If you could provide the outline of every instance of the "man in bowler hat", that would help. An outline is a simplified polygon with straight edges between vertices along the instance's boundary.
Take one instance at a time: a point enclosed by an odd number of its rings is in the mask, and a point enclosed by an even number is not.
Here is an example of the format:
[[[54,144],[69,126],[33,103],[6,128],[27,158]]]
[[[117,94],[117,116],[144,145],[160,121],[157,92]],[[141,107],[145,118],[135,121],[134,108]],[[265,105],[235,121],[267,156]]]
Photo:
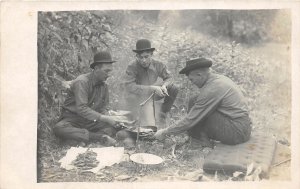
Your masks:
[[[167,112],[169,112],[176,98],[178,92],[178,88],[173,84],[173,80],[171,75],[165,64],[152,58],[155,48],[151,47],[151,42],[146,39],[139,39],[136,44],[136,48],[132,51],[136,53],[136,60],[130,63],[126,70],[125,75],[123,82],[126,92],[126,99],[127,105],[131,111],[136,112],[140,103],[149,97],[153,93],[155,93],[155,100],[165,99],[159,111],[158,124],[161,124],[162,127],[165,127],[165,121]],[[159,84],[157,83],[159,77],[164,81]]]
[[[54,127],[54,131],[55,135],[66,141],[71,141],[71,143],[90,142],[97,141],[108,146],[113,145],[117,142],[112,138],[110,138],[115,136],[117,131],[115,127],[117,123],[126,120],[126,117],[122,116],[111,116],[107,115],[107,108],[109,101],[108,85],[105,82],[110,75],[113,68],[112,65],[115,61],[113,61],[110,52],[102,51],[94,55],[94,61],[89,67],[93,70],[89,73],[81,75],[71,82],[67,97],[62,108],[62,114],[59,120]]]
[[[187,131],[191,137],[200,140],[202,146],[213,147],[210,139],[216,140],[229,145],[239,144],[249,140],[251,132],[251,123],[243,94],[237,85],[230,79],[228,77],[211,72],[210,68],[212,64],[212,61],[204,58],[197,58],[186,62],[186,67],[179,72],[181,74],[185,74],[191,82],[198,87],[197,95],[189,100],[188,115],[181,120],[168,128],[159,130],[154,136],[155,139],[161,140],[165,139],[167,135],[178,134]]]

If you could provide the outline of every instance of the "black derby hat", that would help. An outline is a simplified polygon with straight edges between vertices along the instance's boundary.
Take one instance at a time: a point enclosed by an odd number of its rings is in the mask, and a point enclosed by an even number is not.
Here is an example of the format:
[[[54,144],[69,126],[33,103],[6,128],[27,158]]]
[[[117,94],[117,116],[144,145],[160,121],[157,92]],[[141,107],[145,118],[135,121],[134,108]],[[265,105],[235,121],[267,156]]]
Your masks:
[[[180,70],[179,74],[187,74],[192,70],[199,69],[197,68],[202,68],[211,67],[212,65],[212,61],[204,58],[195,58],[197,59],[188,60],[186,63],[186,67],[181,70]]]
[[[113,63],[117,61],[112,60],[112,57],[110,53],[106,51],[101,51],[97,53],[94,56],[94,61],[90,66],[90,68],[94,69],[94,67],[98,64],[109,63]]]
[[[149,40],[145,39],[141,39],[137,41],[136,45],[136,49],[132,50],[135,51],[133,52],[140,53],[144,51],[153,51],[156,49],[151,47],[151,42]]]

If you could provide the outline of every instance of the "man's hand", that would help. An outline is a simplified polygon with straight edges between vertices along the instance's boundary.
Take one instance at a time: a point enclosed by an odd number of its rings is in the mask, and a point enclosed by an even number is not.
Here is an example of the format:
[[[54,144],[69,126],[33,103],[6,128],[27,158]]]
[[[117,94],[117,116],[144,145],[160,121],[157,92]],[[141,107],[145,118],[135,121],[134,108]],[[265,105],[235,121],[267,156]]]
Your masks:
[[[153,138],[162,141],[160,140],[164,140],[166,137],[166,129],[162,129],[158,130],[154,135]]]
[[[162,89],[162,87],[158,86],[151,86],[152,91],[156,93],[154,94],[156,94],[161,97],[164,97],[165,95]]]
[[[167,89],[165,85],[162,85],[161,87],[162,91],[164,94],[164,95],[169,96]]]
[[[102,115],[101,117],[101,121],[105,122],[113,126],[114,126],[118,123],[125,123],[130,122],[126,116],[112,116]]]

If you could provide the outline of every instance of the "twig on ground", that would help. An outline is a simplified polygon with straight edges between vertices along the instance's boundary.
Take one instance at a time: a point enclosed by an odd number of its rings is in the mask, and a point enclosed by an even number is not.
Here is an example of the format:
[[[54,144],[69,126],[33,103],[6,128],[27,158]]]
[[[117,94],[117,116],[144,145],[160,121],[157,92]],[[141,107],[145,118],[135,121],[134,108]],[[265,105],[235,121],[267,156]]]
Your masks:
[[[176,144],[173,144],[171,148],[172,150],[172,152],[171,153],[174,158],[176,158],[175,152],[176,146]]]
[[[291,158],[284,160],[273,165],[272,167],[275,167],[287,162],[291,160]]]

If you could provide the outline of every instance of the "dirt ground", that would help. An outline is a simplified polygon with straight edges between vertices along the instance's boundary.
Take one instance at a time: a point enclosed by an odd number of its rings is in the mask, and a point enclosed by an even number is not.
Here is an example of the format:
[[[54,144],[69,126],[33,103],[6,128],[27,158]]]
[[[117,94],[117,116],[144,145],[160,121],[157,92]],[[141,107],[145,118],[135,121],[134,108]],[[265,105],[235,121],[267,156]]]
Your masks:
[[[225,175],[221,174],[215,175],[204,173],[202,170],[204,159],[211,149],[207,148],[197,148],[191,149],[190,143],[178,148],[175,152],[175,156],[171,154],[172,149],[167,147],[168,145],[158,142],[153,143],[144,141],[141,141],[141,145],[139,150],[125,150],[125,157],[121,163],[102,169],[96,174],[82,170],[73,170],[67,171],[61,168],[58,162],[66,153],[70,146],[59,147],[51,152],[49,157],[43,160],[44,164],[42,164],[39,182],[111,182],[115,181],[132,182],[136,181],[140,182],[149,181],[179,181],[183,180],[196,181],[220,181],[232,179],[232,175]],[[279,180],[290,180],[290,161],[283,163],[281,163],[290,158],[290,150],[288,146],[280,144],[277,144],[277,151],[273,163],[276,167],[270,168],[269,178],[264,178],[262,179]],[[163,158],[164,162],[159,165],[140,165],[130,161],[129,156],[136,152],[143,152],[155,154]],[[102,147],[100,144],[92,144],[87,147]],[[243,180],[243,178],[237,178],[237,180]]]

